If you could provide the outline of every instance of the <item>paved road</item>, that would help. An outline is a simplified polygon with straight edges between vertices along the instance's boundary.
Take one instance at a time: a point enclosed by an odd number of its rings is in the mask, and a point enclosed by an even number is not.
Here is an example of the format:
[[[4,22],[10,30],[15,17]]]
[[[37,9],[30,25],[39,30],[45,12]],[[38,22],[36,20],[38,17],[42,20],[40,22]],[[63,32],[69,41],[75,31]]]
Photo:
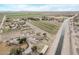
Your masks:
[[[6,16],[4,16],[2,21],[0,25],[0,29],[1,29],[6,19]]]
[[[64,21],[61,26],[56,36],[56,37],[49,50],[51,50],[46,54],[52,55],[53,54],[57,55],[61,54],[61,53],[63,42],[65,31],[66,25],[68,21],[68,19]]]
[[[68,47],[67,48],[65,48],[65,50],[70,49],[71,50],[73,48],[71,47],[72,45],[71,45],[71,39],[69,37],[70,36],[70,33],[67,32],[68,31],[70,32],[70,29],[66,30],[67,28],[69,28],[69,25],[71,25],[69,23],[71,19],[73,19],[76,18],[78,15],[77,13],[76,15],[65,20],[64,23],[62,24],[62,30],[61,30],[61,34],[59,39],[58,46],[57,46],[56,52],[55,52],[55,55],[61,55],[62,50],[64,45],[63,43],[65,43],[64,41],[66,41],[66,45],[68,45]],[[70,41],[69,42],[70,44],[69,45],[67,44],[68,41],[67,41],[69,39]],[[70,54],[72,51],[69,51]],[[67,38],[65,36],[66,36],[67,33]],[[68,25],[68,26],[67,25]],[[64,37],[65,37],[65,38]],[[66,39],[65,39],[66,38]],[[65,51],[66,52],[66,51]],[[64,54],[64,53],[63,54]]]
[[[5,20],[6,20],[6,16],[4,16],[2,21],[0,25],[0,34],[1,32],[1,30]],[[1,35],[0,36],[0,41],[1,39]]]
[[[66,48],[67,47],[71,49],[68,45],[67,42],[69,42],[70,43],[68,40],[69,40],[71,39],[67,39],[67,41],[66,40],[64,37],[65,37],[66,32],[66,28],[70,27],[66,25],[69,25],[69,20],[74,19],[77,15],[76,13],[76,15],[65,20],[59,30],[57,34],[56,38],[52,44],[49,52],[47,53],[51,55],[51,54],[55,55],[53,54],[57,55],[61,55],[62,49],[63,49],[63,45],[65,42],[64,41],[66,41],[66,44],[65,45],[67,44]],[[64,49],[67,50],[67,49],[68,48]],[[69,34],[66,36],[67,37]],[[65,52],[66,52],[66,51],[65,50]]]

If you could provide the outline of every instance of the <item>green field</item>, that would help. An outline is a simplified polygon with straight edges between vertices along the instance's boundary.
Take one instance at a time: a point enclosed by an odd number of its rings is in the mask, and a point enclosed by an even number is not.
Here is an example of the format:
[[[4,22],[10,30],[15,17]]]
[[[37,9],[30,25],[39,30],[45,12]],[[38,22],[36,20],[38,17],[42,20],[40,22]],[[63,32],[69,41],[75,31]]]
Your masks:
[[[52,24],[42,21],[32,21],[31,23],[36,26],[43,30],[44,30],[50,33],[51,34],[55,34],[57,31],[59,27],[59,26]]]
[[[6,15],[8,16],[7,17],[12,19],[15,18],[13,19],[21,18],[34,17],[40,17],[45,16],[41,14],[37,14],[25,13],[10,13]]]
[[[34,17],[40,17],[45,16],[43,14],[33,13],[28,13],[24,12],[26,13],[22,12],[10,12],[12,13],[6,12],[8,13],[0,13],[0,20],[2,20],[3,16],[6,15],[8,17],[6,18],[14,19],[21,18]]]
[[[47,16],[44,14],[32,13],[25,13],[27,12],[23,13],[19,13],[18,12],[14,13],[7,13],[5,14],[9,17],[36,17]]]

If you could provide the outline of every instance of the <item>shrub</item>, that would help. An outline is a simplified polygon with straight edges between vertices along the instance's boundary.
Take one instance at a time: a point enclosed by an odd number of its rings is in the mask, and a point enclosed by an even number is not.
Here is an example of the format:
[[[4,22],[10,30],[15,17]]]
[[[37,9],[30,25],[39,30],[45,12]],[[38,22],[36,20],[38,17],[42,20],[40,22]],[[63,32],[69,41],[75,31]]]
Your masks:
[[[19,39],[19,44],[26,43],[26,38],[24,37]]]
[[[37,46],[33,46],[31,49],[33,50],[31,51],[37,51]]]
[[[20,47],[17,48],[12,48],[10,52],[10,55],[22,55],[22,52],[25,50]]]

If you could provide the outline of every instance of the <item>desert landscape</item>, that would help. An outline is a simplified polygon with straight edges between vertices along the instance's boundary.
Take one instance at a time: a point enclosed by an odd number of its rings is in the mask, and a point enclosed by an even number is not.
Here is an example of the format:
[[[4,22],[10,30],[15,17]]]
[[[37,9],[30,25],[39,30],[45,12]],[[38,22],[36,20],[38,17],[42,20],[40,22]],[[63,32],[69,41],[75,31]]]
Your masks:
[[[23,11],[19,12],[14,12],[15,11],[11,12],[0,12],[0,54],[6,55],[4,54],[22,54],[26,55],[30,54],[35,55],[44,54],[48,54],[49,50],[51,46],[51,45],[55,39],[56,37],[56,35],[64,20],[72,16],[76,13],[79,13],[77,12],[29,12],[31,11],[27,12]]]

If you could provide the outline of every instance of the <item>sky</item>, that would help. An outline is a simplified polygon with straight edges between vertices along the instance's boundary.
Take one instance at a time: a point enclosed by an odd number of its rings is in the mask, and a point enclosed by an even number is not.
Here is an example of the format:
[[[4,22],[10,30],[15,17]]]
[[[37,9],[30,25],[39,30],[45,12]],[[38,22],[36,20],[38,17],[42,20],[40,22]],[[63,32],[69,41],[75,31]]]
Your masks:
[[[0,4],[0,11],[79,11],[79,4]]]

